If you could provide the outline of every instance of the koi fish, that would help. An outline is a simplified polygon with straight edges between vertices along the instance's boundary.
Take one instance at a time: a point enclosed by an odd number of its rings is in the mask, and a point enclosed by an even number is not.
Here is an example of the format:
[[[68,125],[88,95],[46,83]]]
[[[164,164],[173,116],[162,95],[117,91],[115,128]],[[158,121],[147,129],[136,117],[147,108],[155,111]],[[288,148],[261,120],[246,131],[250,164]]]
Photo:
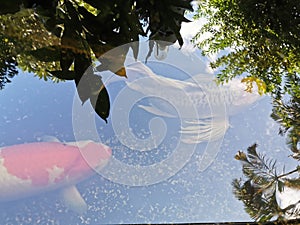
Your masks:
[[[79,182],[84,180],[90,177],[103,168],[107,163],[111,156],[111,149],[107,146],[103,144],[90,141],[85,141],[62,143],[56,139],[52,142],[40,142],[21,144],[10,146],[0,148],[0,201],[4,202],[8,201],[12,201],[54,190],[60,189],[65,205],[79,214],[84,213],[87,209],[87,204],[80,194],[75,185]]]
[[[153,96],[158,98],[151,98],[147,106],[140,104],[139,107],[157,116],[172,118],[180,117],[182,120],[182,126],[180,132],[183,136],[181,141],[185,143],[199,143],[203,141],[212,141],[223,137],[226,131],[229,127],[229,121],[228,117],[238,112],[257,101],[261,97],[257,92],[251,93],[245,91],[246,87],[240,80],[234,79],[223,85],[218,85],[214,80],[212,75],[199,74],[183,81],[169,78],[156,74],[148,67],[142,63],[138,62],[131,65],[126,68],[128,78],[126,82],[128,87],[133,90],[143,94],[145,96]]]

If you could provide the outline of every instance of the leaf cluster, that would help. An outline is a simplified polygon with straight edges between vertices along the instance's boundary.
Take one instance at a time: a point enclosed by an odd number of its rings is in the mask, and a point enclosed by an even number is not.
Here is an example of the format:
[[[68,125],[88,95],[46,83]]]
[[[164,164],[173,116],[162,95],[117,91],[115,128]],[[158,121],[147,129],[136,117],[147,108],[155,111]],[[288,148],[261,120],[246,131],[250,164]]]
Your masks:
[[[231,48],[230,52],[220,57],[210,65],[214,68],[221,68],[219,75],[219,79],[224,82],[236,76],[244,74],[262,80],[266,85],[266,91],[280,97],[283,92],[291,93],[296,89],[299,94],[299,86],[294,85],[289,86],[290,83],[299,84],[300,59],[300,26],[300,2],[287,0],[279,1],[273,0],[269,1],[255,0],[244,1],[240,0],[227,0],[225,1],[213,0],[207,1],[199,1],[199,8],[197,12],[196,18],[203,17],[207,19],[207,23],[202,27],[199,33],[195,36],[194,41],[203,51],[203,54],[207,54],[216,53]],[[206,33],[210,33],[210,36],[202,41],[199,39]]]
[[[279,134],[284,135],[282,134],[288,133],[287,138],[287,143],[291,150],[294,154],[293,157],[299,160],[300,158],[299,156],[300,152],[299,148],[300,138],[300,98],[294,97],[292,98],[286,102],[280,99],[275,99],[273,103],[273,108],[272,112],[271,117],[281,125],[281,127],[279,131]]]
[[[215,0],[198,1],[199,5],[195,18],[206,18],[207,21],[194,38],[194,42],[203,50],[203,55],[222,52],[222,55],[210,64],[214,68],[220,68],[218,76],[220,82],[226,82],[234,77],[242,75],[244,78],[241,80],[247,84],[247,91],[251,91],[255,82],[260,93],[271,93],[273,100],[273,109],[272,118],[281,124],[281,134],[289,131],[287,141],[292,151],[298,155],[298,147],[300,138],[299,127],[300,72],[300,1],[282,0],[283,1],[272,0],[268,1],[262,0],[227,0],[223,1]],[[209,33],[208,37],[202,40],[202,35]],[[291,100],[288,102],[283,100],[287,95]]]
[[[60,1],[18,0],[5,3],[0,11],[0,20],[3,36],[9,40],[15,61],[22,70],[33,72],[41,78],[47,79],[49,77],[55,80],[74,80],[77,87],[84,73],[97,57],[101,65],[95,69],[99,72],[108,70],[120,76],[126,76],[124,64],[128,50],[132,49],[134,57],[137,58],[139,49],[137,42],[140,36],[150,35],[150,39],[157,40],[167,38],[163,34],[174,37],[173,42],[178,40],[179,44],[183,44],[182,38],[179,32],[182,21],[187,21],[183,15],[186,10],[192,10],[191,0],[177,0],[173,1],[167,0],[158,1],[146,0],[100,0],[66,0]],[[109,97],[100,77],[96,78],[94,71],[89,71],[91,78],[88,78],[84,85],[88,90],[84,90],[84,93],[79,93],[82,103],[89,99],[94,104],[95,110],[102,119],[106,120],[109,114]],[[111,57],[105,53],[115,48],[128,43],[132,43],[118,50],[117,54]],[[83,91],[79,87],[78,92]],[[95,87],[98,91],[92,91]],[[98,84],[97,89],[94,83]],[[94,82],[89,83],[90,79]]]
[[[248,148],[246,154],[240,151],[236,155],[234,158],[242,162],[243,166],[242,170],[246,180],[238,179],[234,179],[232,183],[233,187],[233,191],[237,199],[243,201],[245,207],[245,211],[256,221],[265,222],[275,219],[279,221],[285,220],[286,216],[295,216],[299,215],[296,204],[292,204],[282,210],[278,204],[276,198],[276,191],[283,192],[285,186],[299,189],[300,185],[300,181],[299,178],[287,178],[288,175],[295,173],[299,173],[299,167],[289,172],[277,175],[276,166],[276,161],[268,159],[263,155],[256,152],[257,144],[254,144]]]
[[[265,156],[258,154],[256,150],[258,144],[254,144],[247,149],[247,155],[242,152],[238,152],[235,158],[243,163],[243,173],[247,180],[242,183],[242,180],[236,179],[232,183],[234,191],[235,196],[244,203],[246,212],[254,219],[257,221],[264,222],[271,220],[274,216],[280,214],[281,210],[278,206],[276,201],[275,194],[275,182],[277,181],[276,168],[276,161],[266,159]]]
[[[17,62],[14,56],[11,51],[11,48],[8,42],[8,40],[1,35],[0,36],[0,82],[0,89],[3,89],[5,84],[11,82],[11,78],[13,78],[18,72],[16,66],[17,68]]]
[[[45,69],[55,69],[59,67],[59,63],[50,59],[47,61],[41,60],[30,53],[36,49],[43,48],[50,45],[59,45],[59,39],[49,33],[45,28],[35,13],[33,9],[23,9],[13,14],[0,15],[0,27],[2,39],[6,41],[5,42],[6,48],[3,44],[1,47],[1,51],[7,53],[7,56],[14,60],[16,65],[21,69],[26,71],[33,72],[41,78],[47,79],[48,75]],[[2,60],[7,62],[4,54]],[[49,58],[50,56],[46,56]]]
[[[247,178],[251,179],[254,183],[263,187],[265,186],[268,187],[276,178],[276,161],[270,160],[268,159],[263,155],[258,154],[256,150],[258,144],[254,144],[248,148],[247,151],[247,156],[244,152],[240,152],[234,157],[237,159],[243,162],[243,172]]]

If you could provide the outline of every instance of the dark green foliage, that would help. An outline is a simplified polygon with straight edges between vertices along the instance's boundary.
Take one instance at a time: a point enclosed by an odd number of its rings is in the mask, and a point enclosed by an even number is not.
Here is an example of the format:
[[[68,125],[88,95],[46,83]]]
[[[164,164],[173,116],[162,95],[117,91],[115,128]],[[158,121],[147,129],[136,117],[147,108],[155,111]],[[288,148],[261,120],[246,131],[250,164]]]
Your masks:
[[[100,86],[100,92],[95,95],[91,95],[90,98],[91,103],[97,114],[107,123],[107,119],[106,118],[108,117],[110,108],[109,97],[108,93],[105,87],[103,86],[104,85]]]
[[[7,83],[11,82],[11,78],[13,78],[18,72],[17,67],[16,69],[17,65],[16,57],[12,54],[11,49],[11,48],[9,45],[8,39],[4,38],[1,34],[0,37],[0,89],[2,89],[6,83]]]
[[[274,0],[269,1],[255,0],[244,1],[242,0],[227,0],[225,1],[213,0],[207,1],[199,1],[199,9],[196,17],[206,17],[208,21],[199,32],[194,39],[195,43],[202,49],[204,54],[215,53],[230,47],[234,51],[217,59],[212,65],[213,68],[221,67],[221,71],[219,77],[221,81],[226,81],[236,76],[243,74],[260,79],[265,82],[267,88],[266,90],[279,98],[283,92],[291,94],[297,92],[299,97],[300,47],[300,1],[284,0],[280,1]],[[211,32],[211,36],[201,41],[198,40],[205,32]],[[284,85],[282,89],[282,81]]]
[[[242,200],[244,204],[245,208],[245,210],[251,217],[253,219],[260,222],[265,222],[269,221],[275,217],[278,210],[279,211],[281,210],[278,208],[274,194],[276,193],[274,192],[272,196],[265,197],[261,191],[259,187],[254,184],[249,180],[243,183],[239,180],[235,179],[232,183],[234,189],[234,193],[238,200]]]
[[[77,87],[77,91],[80,98],[82,102],[82,104],[88,100],[90,100],[90,102],[96,113],[106,122],[107,122],[107,118],[109,115],[110,105],[108,92],[103,84],[101,77],[94,74],[93,69],[92,71],[91,66],[85,73],[82,78],[78,83],[76,83]]]
[[[37,49],[29,51],[28,54],[29,54],[35,57],[37,60],[45,62],[50,62],[59,61],[60,57],[59,50],[58,46],[48,46]]]
[[[255,144],[247,148],[247,155],[242,152],[238,153],[235,158],[239,160],[243,163],[243,173],[246,177],[246,181],[242,183],[242,180],[235,179],[232,184],[234,189],[234,193],[236,197],[244,203],[246,212],[254,219],[257,221],[264,222],[271,220],[274,217],[280,212],[280,208],[277,205],[275,197],[275,183],[277,180],[276,172],[275,168],[276,162],[271,160],[266,160],[264,156],[258,154],[256,150],[257,145]]]
[[[195,37],[194,41],[203,51],[204,55],[215,53],[225,50],[232,49],[229,52],[224,54],[211,63],[211,67],[220,69],[218,76],[221,82],[228,81],[234,77],[242,75],[249,77],[244,80],[255,81],[260,80],[264,84],[261,90],[270,93],[273,99],[274,104],[272,118],[280,123],[282,127],[280,131],[281,134],[288,132],[288,143],[296,158],[299,153],[298,148],[300,138],[299,127],[300,72],[300,1],[286,0],[272,0],[268,1],[262,0],[227,0],[223,1],[217,0],[198,1],[199,7],[196,18],[203,17],[208,20]],[[207,32],[211,34],[208,38],[200,39]]]
[[[300,98],[295,97],[286,102],[282,100],[274,100],[273,105],[273,111],[271,115],[272,118],[279,123],[280,123],[281,127],[279,133],[279,134],[283,135],[287,132],[288,133],[287,138],[287,143],[291,150],[294,154],[293,157],[299,160],[300,158],[300,154],[299,156],[300,151],[299,147],[300,139]]]
[[[187,20],[184,16],[185,10],[193,10],[189,0],[177,0],[173,1],[167,0],[158,1],[146,0],[131,1],[125,0],[68,0],[60,1],[23,0],[2,4],[0,12],[0,20],[3,38],[8,38],[10,42],[1,47],[2,54],[6,56],[2,58],[1,84],[11,81],[7,77],[12,77],[17,71],[13,69],[18,64],[21,69],[35,73],[41,78],[47,79],[48,77],[75,81],[77,88],[84,73],[96,58],[100,61],[99,71],[109,70],[120,76],[127,76],[124,67],[124,63],[129,47],[118,54],[119,58],[104,56],[108,51],[125,44],[133,43],[129,45],[132,50],[134,57],[138,57],[139,48],[135,41],[139,41],[139,36],[148,36],[154,40],[165,40],[171,35],[173,44],[177,39],[180,45],[184,43],[180,34],[181,22]],[[82,102],[90,99],[94,104],[96,113],[105,120],[109,113],[109,96],[101,81],[97,88],[102,90],[96,96],[89,91],[80,94]],[[16,57],[5,54],[5,45],[11,44]],[[159,34],[169,32],[166,37]],[[21,4],[24,9],[20,10]]]

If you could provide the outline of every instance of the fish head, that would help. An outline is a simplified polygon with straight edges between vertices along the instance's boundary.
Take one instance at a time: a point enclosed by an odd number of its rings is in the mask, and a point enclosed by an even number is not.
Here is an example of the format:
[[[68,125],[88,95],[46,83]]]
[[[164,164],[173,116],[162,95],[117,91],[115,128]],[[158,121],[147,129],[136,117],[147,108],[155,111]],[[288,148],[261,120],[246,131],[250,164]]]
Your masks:
[[[92,141],[80,141],[67,143],[55,142],[42,142],[28,143],[4,147],[0,149],[0,201],[8,201],[22,198],[44,192],[53,190],[67,186],[73,185],[88,178],[103,168],[108,162],[112,154],[111,148],[101,143],[97,143]]]
[[[87,167],[96,171],[97,172],[101,170],[108,162],[111,157],[112,153],[112,152],[111,148],[106,145],[102,143],[95,142],[90,140],[85,140],[87,141],[80,141],[70,144],[77,146],[80,151],[82,157],[81,161],[83,161],[77,165],[80,166],[80,165],[84,166],[81,168]]]

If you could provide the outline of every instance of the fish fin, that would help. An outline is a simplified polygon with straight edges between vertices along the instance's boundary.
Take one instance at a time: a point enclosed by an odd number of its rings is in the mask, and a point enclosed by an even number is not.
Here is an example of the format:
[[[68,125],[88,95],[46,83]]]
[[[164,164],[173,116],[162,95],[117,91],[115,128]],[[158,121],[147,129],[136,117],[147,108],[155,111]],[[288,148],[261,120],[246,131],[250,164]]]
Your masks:
[[[49,135],[44,135],[40,137],[37,137],[37,140],[41,142],[56,142],[61,143],[61,141],[57,138],[53,136]]]
[[[181,137],[181,141],[188,144],[193,144],[202,142],[207,141],[214,141],[220,139],[224,136],[226,132],[229,127],[229,123],[228,118],[216,119],[218,118],[211,118],[206,118],[191,120],[187,120],[183,121],[183,125],[181,128],[180,132],[182,136]]]
[[[65,206],[72,210],[80,215],[81,215],[86,212],[88,207],[84,199],[83,199],[76,186],[72,185],[65,188],[61,191],[61,193]]]
[[[94,142],[91,140],[81,140],[83,141],[69,142],[64,143],[67,145],[74,146],[79,148],[83,148],[88,144]]]
[[[205,118],[200,120],[186,121],[185,124],[186,126],[181,129],[182,138],[181,141],[187,144],[196,144],[201,142],[208,141],[208,143],[204,152],[199,161],[197,162],[198,166],[198,170],[202,172],[210,166],[214,161],[219,151],[225,134],[227,130],[230,125],[229,124],[228,118],[224,119],[216,118]]]
[[[152,106],[142,105],[138,105],[138,107],[143,109],[148,112],[155,115],[169,118],[175,118],[178,117],[170,113],[166,112],[163,111],[156,107]]]

